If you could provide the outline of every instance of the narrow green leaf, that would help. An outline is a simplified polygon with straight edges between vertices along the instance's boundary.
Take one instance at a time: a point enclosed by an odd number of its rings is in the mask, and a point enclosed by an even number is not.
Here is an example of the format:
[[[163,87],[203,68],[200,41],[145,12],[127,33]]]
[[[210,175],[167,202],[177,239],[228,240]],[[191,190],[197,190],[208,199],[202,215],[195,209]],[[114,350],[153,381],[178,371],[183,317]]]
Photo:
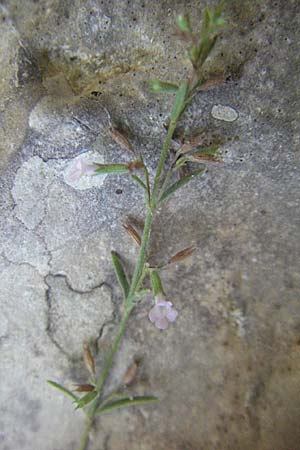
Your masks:
[[[205,171],[205,168],[202,168],[198,170],[193,172],[189,175],[184,177],[169,187],[163,194],[160,199],[160,204],[164,201],[177,190],[184,186],[195,177]]]
[[[177,18],[177,24],[180,30],[185,33],[191,33],[192,31],[191,25],[190,22],[190,18],[188,13],[184,14],[180,14]]]
[[[84,396],[75,400],[76,405],[77,405],[75,409],[79,409],[84,407],[91,402],[96,398],[98,394],[97,391],[92,391],[94,392],[90,392]]]
[[[199,57],[199,50],[198,46],[194,45],[193,45],[189,48],[188,53],[188,55],[191,61],[195,66],[197,62]]]
[[[128,166],[125,164],[97,164],[95,163],[96,168],[95,171],[96,174],[100,174],[119,173],[124,173],[129,171]]]
[[[214,156],[218,156],[221,154],[219,150],[219,146],[218,145],[214,145],[209,147],[201,149],[191,153],[194,155],[203,155]]]
[[[128,394],[114,391],[112,393],[103,398],[102,402],[101,403],[98,407],[99,409],[101,408],[108,403],[109,403],[121,400],[126,399],[128,398]]]
[[[133,174],[132,176],[131,174],[132,179],[133,179],[139,184],[146,190],[147,193],[148,191],[147,186],[145,184],[139,177]]]
[[[150,202],[151,198],[150,180],[149,173],[149,172],[146,165],[145,164],[142,155],[140,155],[140,158],[142,162],[145,175],[146,183],[147,192],[148,196],[148,202]]]
[[[173,108],[171,115],[171,122],[176,123],[180,116],[183,110],[184,109],[186,96],[188,91],[189,83],[188,81],[183,81],[178,90]]]
[[[116,275],[120,285],[123,291],[124,297],[126,298],[129,292],[129,284],[120,259],[116,252],[111,252],[112,263],[113,263]]]
[[[200,47],[199,54],[199,59],[197,64],[198,68],[202,66],[213,49],[217,41],[218,36],[213,36],[215,37],[211,38],[204,39]]]
[[[173,93],[178,91],[178,86],[176,83],[166,82],[155,79],[154,80],[150,80],[149,84],[150,90],[151,92],[156,93]]]
[[[62,392],[66,395],[72,398],[72,399],[77,401],[79,398],[72,392],[63,386],[53,381],[49,380],[47,380],[47,383],[51,386]]]
[[[210,23],[211,19],[211,13],[209,9],[210,8],[205,8],[204,11],[204,16],[201,31],[201,35],[204,37],[206,37],[209,32]]]
[[[100,405],[96,411],[96,416],[101,414],[105,412],[111,411],[111,410],[129,406],[141,405],[142,404],[157,402],[159,399],[156,397],[152,396],[148,396],[130,397],[129,396],[122,399],[107,403],[103,405]]]
[[[188,163],[188,157],[184,156],[182,156],[176,161],[175,166],[175,168],[178,169],[183,166],[187,161]]]

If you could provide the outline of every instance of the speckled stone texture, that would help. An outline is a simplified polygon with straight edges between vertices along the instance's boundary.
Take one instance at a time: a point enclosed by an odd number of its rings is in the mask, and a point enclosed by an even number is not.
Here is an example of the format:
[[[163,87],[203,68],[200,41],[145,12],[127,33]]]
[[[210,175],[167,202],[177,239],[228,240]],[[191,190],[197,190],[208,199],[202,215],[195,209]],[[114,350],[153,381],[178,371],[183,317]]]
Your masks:
[[[175,195],[156,216],[151,248],[152,261],[160,262],[190,244],[198,249],[189,259],[162,272],[167,293],[180,315],[166,332],[160,332],[146,319],[153,302],[149,295],[135,310],[115,364],[109,388],[116,387],[135,357],[141,361],[135,380],[127,389],[131,393],[159,395],[161,403],[104,414],[91,433],[90,450],[297,450],[300,446],[300,177],[299,173],[300,117],[299,75],[300,0],[275,1],[233,0],[226,2],[227,28],[206,65],[207,76],[224,73],[226,82],[197,95],[180,125],[203,135],[203,143],[220,143],[223,162],[209,165],[207,172]],[[46,379],[54,379],[69,386],[84,381],[87,374],[82,361],[82,342],[91,341],[100,368],[118,325],[122,308],[120,294],[109,259],[111,248],[122,254],[129,274],[138,250],[120,225],[128,218],[140,226],[144,212],[143,195],[128,176],[107,176],[68,183],[70,166],[80,154],[97,162],[127,162],[132,157],[113,140],[108,128],[114,126],[125,133],[136,150],[141,151],[153,175],[164,137],[172,98],[148,93],[146,80],[156,77],[175,82],[190,69],[181,44],[174,36],[174,17],[188,9],[195,25],[199,24],[204,6],[215,4],[211,1],[39,0],[1,0],[0,5],[0,389],[0,450],[76,450],[85,415],[73,411],[72,402],[46,384]]]

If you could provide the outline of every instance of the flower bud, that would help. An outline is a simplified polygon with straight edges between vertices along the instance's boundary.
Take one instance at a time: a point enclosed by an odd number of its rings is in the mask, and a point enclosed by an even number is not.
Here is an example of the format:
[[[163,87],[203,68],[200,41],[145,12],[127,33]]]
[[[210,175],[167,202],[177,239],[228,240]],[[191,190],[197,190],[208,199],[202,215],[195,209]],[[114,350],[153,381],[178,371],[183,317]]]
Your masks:
[[[158,273],[158,272],[153,270],[152,272],[151,270],[151,274],[150,276],[153,293],[155,297],[160,296],[160,295],[165,296],[165,295],[161,279]]]

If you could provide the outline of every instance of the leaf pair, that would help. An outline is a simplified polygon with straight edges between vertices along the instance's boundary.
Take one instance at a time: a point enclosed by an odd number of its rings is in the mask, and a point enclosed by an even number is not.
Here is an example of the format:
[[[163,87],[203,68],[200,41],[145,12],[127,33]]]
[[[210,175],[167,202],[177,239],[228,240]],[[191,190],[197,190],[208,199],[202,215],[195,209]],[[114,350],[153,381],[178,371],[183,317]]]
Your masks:
[[[97,409],[95,415],[99,415],[105,412],[108,412],[112,410],[128,406],[132,406],[156,402],[160,399],[154,396],[134,396],[136,397],[126,395],[121,397],[116,400],[110,401],[105,401],[100,404]],[[97,391],[88,392],[87,394],[80,398],[72,392],[60,384],[50,380],[47,380],[47,383],[73,399],[76,405],[75,409],[79,409],[83,408],[89,404],[99,396]]]

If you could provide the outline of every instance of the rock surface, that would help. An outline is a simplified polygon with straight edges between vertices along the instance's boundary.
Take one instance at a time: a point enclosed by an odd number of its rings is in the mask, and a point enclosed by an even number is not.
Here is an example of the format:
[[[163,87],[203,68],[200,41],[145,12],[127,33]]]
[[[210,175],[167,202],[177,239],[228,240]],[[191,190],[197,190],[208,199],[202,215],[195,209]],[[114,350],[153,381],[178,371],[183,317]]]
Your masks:
[[[85,381],[86,373],[82,360],[82,342],[91,341],[100,367],[114,335],[121,313],[121,297],[110,262],[111,248],[123,255],[130,273],[137,251],[120,225],[128,217],[140,224],[143,217],[143,196],[129,177],[118,175],[68,182],[70,168],[80,155],[98,162],[128,162],[133,156],[114,141],[109,130],[112,126],[125,133],[136,150],[141,151],[153,177],[172,99],[148,93],[146,81],[156,77],[175,82],[190,69],[182,45],[173,35],[174,16],[188,9],[195,24],[200,22],[201,12],[210,1],[110,1],[2,0],[0,7],[0,347],[0,447],[4,450],[76,450],[85,416],[73,410],[72,402],[45,384],[49,378],[70,386]],[[300,240],[299,149],[300,141],[299,48],[300,13],[298,0],[279,1],[233,0],[226,5],[228,27],[206,66],[207,74],[225,74],[226,82],[197,95],[183,121],[195,132],[202,133],[205,145],[220,143],[223,163],[209,165],[207,172],[172,198],[156,218],[152,247],[153,260],[160,261],[193,244],[199,249],[183,263],[175,265],[163,274],[168,295],[180,313],[177,322],[161,333],[147,320],[152,298],[145,299],[135,311],[116,361],[110,387],[116,386],[135,357],[141,360],[135,381],[127,389],[132,393],[156,394],[162,399],[158,405],[134,408],[104,415],[91,435],[90,450],[196,450],[205,449],[294,450],[299,448],[300,393]],[[210,113],[221,105],[231,107],[238,115],[234,121],[219,120]]]

